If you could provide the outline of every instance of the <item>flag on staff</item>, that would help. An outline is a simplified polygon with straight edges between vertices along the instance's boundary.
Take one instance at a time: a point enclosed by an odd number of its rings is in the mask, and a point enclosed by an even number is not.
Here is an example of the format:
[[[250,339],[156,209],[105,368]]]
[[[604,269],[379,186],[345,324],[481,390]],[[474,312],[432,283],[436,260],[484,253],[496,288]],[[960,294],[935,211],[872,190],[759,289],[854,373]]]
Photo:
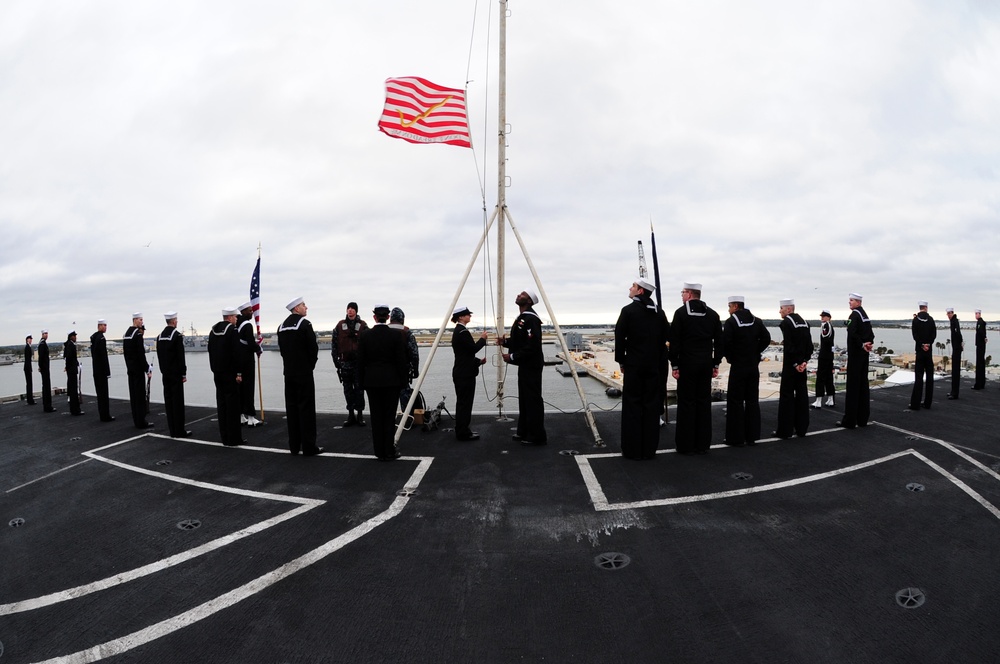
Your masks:
[[[391,137],[400,138],[412,143],[442,143],[471,148],[471,141],[467,115],[465,94],[463,90],[443,87],[418,77],[386,78],[386,100],[378,128]]]
[[[263,336],[261,332],[259,317],[260,301],[260,257],[258,257],[257,263],[252,275],[250,286],[250,300],[257,331],[257,343],[261,344],[263,340]]]

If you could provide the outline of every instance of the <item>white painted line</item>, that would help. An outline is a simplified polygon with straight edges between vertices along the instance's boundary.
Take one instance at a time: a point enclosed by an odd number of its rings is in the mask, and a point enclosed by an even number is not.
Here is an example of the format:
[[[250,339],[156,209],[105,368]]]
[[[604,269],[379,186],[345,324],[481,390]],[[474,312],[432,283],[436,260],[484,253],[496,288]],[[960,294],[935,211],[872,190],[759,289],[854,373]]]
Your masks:
[[[955,476],[917,451],[913,450],[913,455],[919,458],[932,468],[948,479],[960,489],[979,503],[989,511],[1000,520],[1000,509],[990,503],[980,494],[967,485]]]
[[[52,472],[20,485],[7,490],[6,493],[10,493],[21,488],[25,487],[42,480],[46,479],[64,471],[90,461],[92,459],[85,459],[84,461],[78,462],[71,465]]]
[[[964,452],[956,446],[941,439],[931,437],[915,432],[910,431],[897,427],[885,424],[877,423],[879,426],[905,434],[920,438],[940,445],[969,462],[998,481],[1000,481],[1000,473],[998,473],[988,466],[980,462]]]
[[[117,655],[165,636],[208,617],[243,600],[308,567],[363,536],[392,518],[398,516],[409,501],[409,497],[397,496],[388,509],[341,535],[296,559],[284,564],[248,583],[178,615],[127,635],[69,655],[49,659],[38,664],[82,664]],[[431,464],[432,458],[416,457],[422,460],[405,485],[410,488],[416,487]]]

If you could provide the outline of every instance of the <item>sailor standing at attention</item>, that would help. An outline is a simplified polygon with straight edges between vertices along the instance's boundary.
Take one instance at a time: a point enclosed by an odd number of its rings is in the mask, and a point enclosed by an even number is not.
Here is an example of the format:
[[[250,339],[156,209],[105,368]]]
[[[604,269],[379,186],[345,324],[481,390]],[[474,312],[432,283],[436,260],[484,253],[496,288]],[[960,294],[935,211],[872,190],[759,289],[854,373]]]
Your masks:
[[[849,295],[849,306],[852,310],[847,323],[847,340],[848,354],[847,381],[845,393],[845,410],[841,421],[837,422],[837,426],[849,429],[867,426],[870,414],[870,402],[868,373],[869,365],[869,354],[873,348],[874,338],[871,322],[862,306],[862,295],[852,291]]]
[[[240,370],[240,348],[239,337],[236,327],[238,309],[225,307],[222,311],[222,319],[212,327],[208,340],[208,349],[210,364],[215,383],[219,430],[222,444],[231,447],[247,443],[242,438],[240,426],[240,394],[239,389],[242,378]]]
[[[90,340],[91,344],[90,348],[92,361],[92,369],[99,417],[101,422],[110,422],[116,420],[110,413],[109,389],[108,385],[111,372],[107,349],[107,342],[105,336],[107,328],[107,321],[100,318],[97,322],[97,331],[91,335]]]
[[[373,310],[374,325],[360,340],[357,358],[358,378],[368,397],[374,455],[381,461],[392,461],[401,456],[395,447],[394,424],[400,390],[406,384],[409,371],[409,363],[405,338],[397,331],[387,326],[390,310],[387,305],[379,304]]]
[[[774,436],[784,439],[792,437],[793,433],[800,437],[805,437],[809,424],[809,410],[807,386],[807,364],[813,349],[808,323],[795,311],[794,299],[782,299],[779,304],[779,312],[782,317],[780,327],[783,337],[783,359],[780,383],[778,414],[778,424]]]
[[[146,420],[147,411],[143,378],[150,378],[153,370],[146,360],[146,351],[143,336],[145,329],[143,323],[143,315],[139,311],[132,314],[132,325],[128,328],[123,336],[122,344],[124,357],[126,364],[130,404],[134,426],[139,429],[146,429],[154,426]]]
[[[833,350],[835,335],[834,328],[831,321],[831,313],[825,309],[820,314],[821,321],[819,349],[817,361],[816,384],[816,398],[812,408],[820,408],[824,405],[833,407],[835,404],[834,400],[835,388],[834,383]],[[825,405],[823,399],[824,395],[826,398]]]
[[[486,344],[488,334],[485,328],[481,333],[478,341],[474,339],[472,334],[467,328],[473,312],[463,305],[453,310],[452,322],[456,324],[452,335],[451,344],[454,354],[454,362],[452,374],[456,395],[455,418],[456,422],[455,431],[456,439],[460,441],[474,441],[480,438],[479,433],[471,430],[471,417],[476,387],[476,379],[479,374],[480,366],[486,363],[486,358],[480,358],[476,355]]]
[[[32,342],[33,338],[32,335],[27,335],[25,339],[24,360],[24,369],[26,388],[26,405],[35,405],[33,390],[32,373],[32,359],[33,355]]]
[[[707,454],[711,445],[712,435],[711,408],[711,391],[712,379],[717,377],[723,353],[722,327],[719,315],[701,300],[702,285],[698,283],[684,283],[681,293],[683,305],[675,311],[671,324],[670,361],[673,376],[677,382],[677,406],[675,442],[677,452],[681,454]]]
[[[962,353],[964,349],[964,342],[959,320],[952,307],[946,308],[946,314],[950,322],[950,339],[952,350],[951,390],[947,395],[948,400],[955,400],[959,398],[959,393],[961,373],[961,363]]]
[[[301,451],[304,456],[320,455],[325,449],[316,445],[317,436],[314,371],[318,358],[318,345],[315,333],[309,320],[305,318],[308,310],[302,297],[297,297],[285,306],[291,312],[278,329],[277,334],[280,353],[283,362],[284,394],[289,447],[291,454],[296,455]]]
[[[621,452],[623,457],[638,460],[655,460],[660,432],[659,421],[664,402],[668,362],[667,345],[670,327],[665,315],[651,299],[655,286],[642,277],[634,281],[628,291],[631,302],[622,308],[615,326],[615,360],[619,365],[623,374],[621,433]]]
[[[730,365],[727,393],[726,426],[725,444],[738,447],[755,445],[760,436],[761,420],[759,401],[759,390],[761,353],[770,345],[771,336],[763,322],[746,309],[744,295],[729,296],[729,316],[724,324],[723,339],[724,354]]]
[[[253,307],[251,302],[246,302],[240,306],[240,314],[237,325],[240,344],[240,367],[242,375],[242,381],[240,385],[240,395],[241,423],[253,427],[260,426],[261,422],[256,416],[256,407],[254,402],[256,373],[256,359],[262,354],[262,350],[257,341],[253,319]]]
[[[37,360],[38,368],[41,376],[43,411],[47,413],[56,412],[52,404],[52,397],[50,373],[50,361],[47,341],[48,335],[48,330],[44,328],[41,332],[41,339],[38,345],[38,356]]]
[[[169,312],[164,314],[166,325],[156,341],[156,352],[160,367],[168,429],[171,437],[182,438],[190,436],[192,432],[185,429],[184,383],[186,382],[186,364],[184,354],[184,339],[178,328],[177,312]]]
[[[67,391],[70,411],[70,415],[77,416],[85,414],[81,409],[80,400],[79,370],[80,366],[76,344],[77,334],[75,330],[71,330],[68,334],[66,342],[64,344],[64,351],[65,371],[67,375]]]
[[[937,330],[934,320],[928,313],[928,302],[919,300],[918,304],[919,312],[914,315],[911,325],[911,331],[915,346],[914,382],[909,406],[910,410],[930,409],[932,403],[934,375],[934,364],[932,347],[936,338]]]
[[[981,309],[975,309],[976,325],[976,332],[975,337],[976,351],[975,374],[975,382],[972,389],[977,390],[985,389],[986,350],[987,336],[987,330],[986,321],[982,319]]]
[[[497,344],[508,349],[508,353],[502,354],[503,360],[518,367],[518,404],[519,414],[516,431],[513,439],[523,445],[546,445],[547,435],[544,425],[544,404],[542,396],[542,372],[544,367],[541,322],[537,314],[531,307],[539,301],[538,295],[532,291],[524,290],[516,296],[515,301],[521,312],[512,325],[509,338],[503,335],[498,338]]]

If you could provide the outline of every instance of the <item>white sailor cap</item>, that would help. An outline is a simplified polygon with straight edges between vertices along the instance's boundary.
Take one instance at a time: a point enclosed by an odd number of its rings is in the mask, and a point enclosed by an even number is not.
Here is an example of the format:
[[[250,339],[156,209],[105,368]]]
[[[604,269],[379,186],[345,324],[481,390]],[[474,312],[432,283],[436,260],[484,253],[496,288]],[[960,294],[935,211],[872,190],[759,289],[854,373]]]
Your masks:
[[[102,318],[103,319],[98,319],[97,322],[98,325],[105,325],[107,324],[107,320]]]
[[[796,305],[794,299],[788,298],[784,299],[780,299],[779,304],[781,307],[788,306],[792,306]]]
[[[132,319],[143,318],[143,314],[140,312],[134,312],[132,315]]]
[[[745,303],[745,297],[741,295],[731,295],[728,299],[728,304],[737,303]]]
[[[533,304],[537,304],[539,302],[539,298],[538,294],[534,291],[530,289],[526,289],[524,292],[531,298]]]
[[[921,300],[917,302],[918,307],[925,307],[929,306],[927,301]]]
[[[244,310],[252,307],[252,303],[248,301],[242,304],[238,307],[239,311],[243,311]]]
[[[296,307],[304,302],[304,297],[297,297],[289,302],[286,306],[286,310],[292,311]]]
[[[700,292],[702,289],[702,284],[693,282],[685,282],[683,285],[683,289],[687,290],[698,291]]]
[[[223,308],[221,312],[223,317],[231,316],[235,316],[239,314],[238,310],[232,307],[226,307],[228,308]]]
[[[48,329],[43,329],[42,328],[41,333],[44,334],[48,333]]]
[[[832,319],[832,315],[828,309],[823,309],[821,312],[820,317],[824,316],[831,317]]]
[[[635,284],[640,287],[647,291],[654,291],[656,287],[646,279],[642,277],[636,279]]]
[[[169,320],[177,318],[178,316],[177,312],[173,311],[169,312],[167,312],[163,314],[165,321],[169,321]]]
[[[982,310],[980,309],[975,309],[974,312],[976,314],[981,314],[982,312]]]
[[[948,307],[945,309],[946,313],[954,313],[954,308],[952,307]]]
[[[452,319],[451,317],[452,322],[456,322],[459,317],[466,315],[471,315],[473,312],[469,310],[465,305],[456,307],[453,311]]]
[[[860,294],[856,292],[852,292],[850,293],[849,294],[849,299],[860,301],[862,301],[864,297]]]
[[[67,336],[73,336],[77,334],[78,333],[74,330],[72,328],[69,332],[68,330]]]

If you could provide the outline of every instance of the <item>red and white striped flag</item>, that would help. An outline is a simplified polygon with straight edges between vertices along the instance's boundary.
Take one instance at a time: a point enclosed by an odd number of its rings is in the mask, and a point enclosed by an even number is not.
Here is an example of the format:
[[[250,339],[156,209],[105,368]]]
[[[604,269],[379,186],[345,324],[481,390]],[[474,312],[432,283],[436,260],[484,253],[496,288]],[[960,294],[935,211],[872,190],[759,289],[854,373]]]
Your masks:
[[[446,88],[417,77],[404,77],[386,79],[386,99],[381,118],[378,125],[380,130],[390,136],[414,143],[443,143],[471,148],[471,142],[466,109],[465,92],[459,89]]]

